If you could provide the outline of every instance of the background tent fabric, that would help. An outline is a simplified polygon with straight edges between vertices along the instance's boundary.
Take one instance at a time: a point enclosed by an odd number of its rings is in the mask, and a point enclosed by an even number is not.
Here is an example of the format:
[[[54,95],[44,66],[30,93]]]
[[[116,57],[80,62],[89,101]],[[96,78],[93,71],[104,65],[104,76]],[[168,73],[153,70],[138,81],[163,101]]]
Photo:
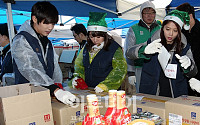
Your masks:
[[[117,18],[117,15],[116,0],[60,0],[62,1],[54,0],[49,0],[52,4],[56,6],[60,15],[75,16],[87,17],[89,16],[89,12],[105,12],[107,13],[107,17],[112,18]],[[11,39],[14,37],[13,22],[12,18],[11,9],[15,10],[28,11],[30,12],[32,7],[38,0],[15,0],[14,4],[11,4],[9,3],[13,1],[11,0],[0,0],[0,8],[7,9],[8,11],[7,18],[8,16],[8,23],[10,39]],[[3,1],[8,1],[8,3],[4,3]],[[40,0],[43,1],[49,1],[47,0]]]
[[[24,11],[12,10],[13,20],[13,22],[16,28],[18,29],[21,25],[22,23],[31,18],[31,13],[29,12]],[[7,23],[7,20],[6,9],[0,9],[0,23]]]
[[[119,29],[125,28],[129,28],[131,26],[136,23],[138,23],[138,20],[130,20],[119,18],[107,18],[105,19],[106,21],[108,26],[108,30]],[[76,22],[77,23],[81,23],[86,27],[87,27],[87,23],[89,19],[89,17],[77,17],[75,18]]]
[[[117,10],[116,4],[116,0],[60,0],[39,0],[42,1],[49,1],[54,5],[55,5],[58,10],[60,15],[74,16],[87,17],[88,17],[90,11],[91,12],[105,12],[108,14],[107,17],[116,18],[117,18],[117,14],[116,10]],[[31,8],[38,0],[15,0],[15,4],[12,4],[12,9],[14,10],[29,11],[30,13]],[[4,8],[5,9],[7,8],[5,2],[4,4],[3,0],[0,0],[0,8]]]
[[[107,23],[109,23],[109,27],[108,25],[109,30],[114,29],[125,28],[129,27],[135,23],[140,19],[140,14],[139,9],[142,3],[148,0],[40,0],[43,1],[49,1],[53,4],[55,5],[58,10],[60,15],[75,16],[73,20],[75,19],[77,23],[85,23],[86,26],[88,16],[91,11],[101,12],[105,12],[108,14],[107,17]],[[200,7],[200,3],[199,0],[164,0],[149,0],[152,1],[155,5],[157,10],[157,14],[156,18],[158,19],[162,19],[165,15],[166,10],[165,9],[167,5],[169,5],[167,10],[172,9],[181,4],[185,2],[188,2],[195,7],[196,11],[196,17],[199,18],[200,16],[200,11],[198,11]],[[15,0],[15,4],[12,4],[13,13],[13,18],[16,16],[20,16],[20,22],[22,23],[26,20],[23,20],[25,17],[30,19],[30,15],[27,17],[28,13],[30,12],[32,5],[38,1],[39,0]],[[0,0],[0,10],[6,10],[8,4],[2,2],[7,0]],[[57,31],[61,29],[55,29],[55,33],[51,33],[54,35],[56,34],[61,34]],[[25,13],[20,13],[16,14],[14,10],[18,10],[23,12]],[[16,18],[13,20],[15,25],[20,26],[16,22]],[[2,20],[2,15],[0,12],[0,17]],[[61,25],[64,21],[61,20]],[[69,22],[70,21],[66,21],[65,24]],[[29,12],[25,12],[25,11],[29,11]],[[86,20],[85,22],[82,20]],[[23,19],[21,18],[24,17]],[[6,21],[9,22],[11,21]]]
[[[116,14],[111,13],[110,10],[114,12],[115,10],[116,12],[116,1],[114,0],[109,0],[109,2],[105,2],[105,0],[98,1],[94,0],[87,0],[87,2],[90,2],[95,4],[95,5],[103,7],[104,9],[99,9],[98,7],[94,7],[91,5],[83,4],[86,6],[80,6],[83,3],[75,1],[49,1],[56,6],[59,12],[59,14],[62,14],[59,19],[58,25],[59,24],[63,24],[63,26],[56,25],[54,29],[49,36],[49,37],[56,38],[73,38],[71,31],[69,30],[72,24],[75,23],[83,23],[87,28],[87,23],[88,19],[89,11],[92,11],[105,12],[108,14],[106,20],[108,24],[108,30],[118,29],[123,28],[127,28],[134,24],[138,22],[137,20],[129,20],[118,18],[114,18],[112,17],[117,17]],[[30,11],[32,6],[37,1],[16,1],[16,3],[12,4],[12,8],[13,22],[15,26],[18,26],[24,22],[25,20],[30,19],[30,12],[26,12],[26,11]],[[5,13],[6,9],[0,9],[4,11],[4,14],[1,14],[0,16],[5,18],[1,18],[0,23],[4,23],[7,22],[6,14]],[[75,16],[70,19],[66,20],[66,16],[62,16],[64,15],[71,15]],[[3,1],[0,1],[1,2],[0,7],[5,8],[6,8],[6,3],[3,3]],[[109,9],[105,11],[104,11],[105,8]],[[69,11],[65,12],[67,8]],[[22,11],[13,10],[17,9]],[[73,2],[73,6],[71,6],[72,2]],[[85,7],[88,9],[86,11]],[[80,10],[84,9],[84,11]],[[104,4],[101,3],[104,2]],[[71,10],[69,9],[72,8]],[[77,17],[80,16],[82,17]]]
[[[120,13],[123,15],[117,17],[121,18],[135,20],[139,20],[140,18],[140,8],[141,4],[149,0],[117,0],[116,3],[117,1],[117,8],[119,12]],[[150,0],[155,5],[156,11],[156,19],[162,20],[165,16],[166,14],[165,7],[169,5],[172,0]]]

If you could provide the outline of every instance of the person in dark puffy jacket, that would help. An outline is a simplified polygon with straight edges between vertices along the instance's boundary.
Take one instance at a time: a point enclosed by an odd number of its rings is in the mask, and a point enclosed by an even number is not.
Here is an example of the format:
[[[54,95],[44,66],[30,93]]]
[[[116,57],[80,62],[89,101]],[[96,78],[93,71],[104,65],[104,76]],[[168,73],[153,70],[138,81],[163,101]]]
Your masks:
[[[176,8],[176,9],[180,11],[188,12],[190,19],[190,29],[188,30],[182,29],[182,33],[186,36],[187,41],[191,46],[191,50],[193,54],[194,60],[197,67],[198,71],[200,71],[200,57],[199,55],[200,51],[199,47],[200,49],[200,41],[199,43],[200,35],[200,23],[195,17],[195,11],[193,6],[192,6],[188,3],[184,3],[180,5]],[[199,96],[200,98],[200,94],[199,94],[194,91],[193,92],[189,86],[189,92],[188,94],[192,96]],[[199,72],[193,77],[195,78],[199,80],[200,80],[200,72]]]

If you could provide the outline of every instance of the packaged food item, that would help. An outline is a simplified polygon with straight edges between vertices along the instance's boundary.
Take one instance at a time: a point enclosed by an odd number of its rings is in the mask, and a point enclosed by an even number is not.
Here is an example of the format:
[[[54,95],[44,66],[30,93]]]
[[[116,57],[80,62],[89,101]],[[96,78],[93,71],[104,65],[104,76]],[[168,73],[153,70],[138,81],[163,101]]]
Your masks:
[[[119,90],[121,91],[117,91],[117,108],[115,114],[114,114],[112,119],[111,122],[112,120],[112,125],[127,125],[130,121],[131,123],[131,113],[129,112],[127,107],[126,106],[126,100],[125,91]]]
[[[91,95],[87,95],[88,111],[88,112],[83,122],[82,121],[82,125],[106,125],[104,120],[102,116],[101,116],[99,112],[98,99],[96,95],[94,94],[89,94]]]
[[[78,89],[82,89],[83,90],[88,88],[87,84],[86,83],[83,78],[78,77],[78,79],[74,81],[78,82],[77,83],[77,86],[74,86]]]
[[[117,90],[109,90],[108,95],[109,93],[109,105],[104,116],[104,118],[107,124],[111,125],[111,121],[113,117],[114,113],[115,115],[117,104],[117,100],[116,93],[117,95]]]
[[[161,119],[161,117],[153,113],[149,112],[141,112],[139,113],[134,114],[130,117],[132,117],[132,121],[134,121],[139,119],[142,120],[140,119],[145,120],[151,121],[156,125],[161,125],[163,121],[163,119]]]
[[[136,120],[135,120],[129,123],[128,125],[155,125],[154,122],[148,120],[138,119]]]

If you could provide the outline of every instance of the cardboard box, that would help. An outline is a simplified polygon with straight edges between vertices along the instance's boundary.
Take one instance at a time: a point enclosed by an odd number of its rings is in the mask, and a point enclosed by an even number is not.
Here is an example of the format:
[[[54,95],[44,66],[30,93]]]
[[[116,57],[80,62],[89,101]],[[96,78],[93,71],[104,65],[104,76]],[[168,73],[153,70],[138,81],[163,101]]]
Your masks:
[[[10,86],[0,87],[0,125],[53,125],[53,118],[51,106],[51,102],[49,90],[45,88],[41,87],[36,87],[32,85],[28,84],[20,84],[18,85],[14,85]]]
[[[136,97],[136,109],[133,108],[135,108],[134,105],[134,101],[132,106],[128,108],[131,113],[140,112],[145,112],[147,111],[155,114],[158,115],[164,120],[162,125],[165,125],[166,124],[165,109],[165,102],[172,99],[172,98],[160,96],[145,94],[141,93],[137,93],[135,99]]]
[[[70,92],[78,97],[80,102],[87,102],[86,97],[87,95],[92,94],[96,94],[98,98],[98,100],[105,100],[103,99],[107,97],[108,99],[108,92],[96,93],[93,88],[89,88],[85,90],[78,89],[74,88],[71,88],[68,86],[63,88],[65,89],[65,90]]]
[[[84,102],[76,103],[72,106],[66,105],[62,103],[57,101],[56,99],[52,99],[52,109],[53,113],[54,125],[76,125],[81,124],[84,119],[85,116],[87,115],[88,111],[87,103]],[[99,101],[99,107],[100,113],[101,115],[105,115],[106,109],[107,111],[108,104],[105,104],[105,102],[100,100]]]
[[[76,125],[78,123],[83,121],[85,116],[86,116],[87,112],[87,107],[86,103],[77,103],[72,106],[66,105],[62,103],[57,101],[58,100],[53,99],[52,102],[52,109],[53,113],[54,125]]]
[[[165,103],[167,101],[172,99],[172,98],[161,96],[152,95],[148,94],[141,93],[137,93],[136,96],[137,96],[137,100],[143,100],[150,101],[161,102]]]
[[[81,123],[84,119],[84,118],[87,114],[88,109],[87,105],[86,96],[90,94],[95,94],[94,90],[89,90],[91,89],[85,90],[79,90],[67,87],[63,88],[67,91],[69,91],[78,97],[79,100],[77,101],[80,103],[76,103],[72,106],[66,105],[62,103],[57,101],[56,99],[52,99],[52,107],[54,123],[56,125],[76,125],[81,124]],[[108,98],[106,104],[105,101],[104,97],[108,95],[108,94],[109,93],[105,92],[103,93],[96,94],[98,98],[100,114],[104,116],[107,109],[108,105]]]
[[[170,125],[200,125],[200,99],[199,97],[185,96],[180,96],[180,97],[167,101],[165,105],[166,111],[167,125],[170,121]]]
[[[147,112],[147,111],[155,114],[161,117],[164,121],[162,125],[165,125],[165,103],[160,102],[156,102],[150,101],[152,102],[146,101],[137,101],[136,104],[138,114],[140,112]]]
[[[160,116],[163,120],[165,120],[165,102],[172,99],[173,98],[171,98],[160,96],[151,95],[147,94],[139,93],[134,97],[126,96],[126,105],[128,109],[131,114],[142,112],[146,112],[147,111],[155,114]],[[105,115],[106,111],[108,107],[108,99],[102,99],[99,103],[100,111],[101,115]],[[165,125],[166,122],[164,121],[163,124],[164,125]],[[134,98],[136,99],[134,102]]]
[[[57,101],[56,99],[52,99],[52,107],[54,122],[55,125],[76,125],[81,124],[81,123],[84,119],[87,113],[87,105],[86,96],[90,94],[95,94],[95,92],[93,89],[83,90],[74,89],[69,87],[64,87],[65,90],[70,92],[78,97],[79,100],[77,101],[80,102],[73,105],[75,106],[71,106],[63,104],[62,103]],[[103,108],[103,102],[101,105],[101,97],[105,96],[109,93],[98,93],[100,94],[96,94],[98,96],[99,100],[100,113],[103,114],[104,113],[105,115],[105,110],[108,108]],[[101,112],[102,110],[102,113]]]
[[[91,94],[96,94],[92,92],[94,91],[86,90],[76,90],[67,87],[66,90],[69,91],[79,97],[81,104],[77,107],[76,108],[68,106],[58,102],[52,102],[53,114],[55,116],[54,119],[56,123],[55,125],[74,125],[83,120],[85,115],[87,114],[87,108],[86,95]],[[139,93],[135,98],[141,99],[134,102],[133,103],[133,98],[129,96],[126,96],[126,104],[128,109],[131,114],[136,113],[137,110],[139,112],[144,111],[142,112],[148,111],[158,115],[164,120],[165,120],[165,102],[171,99],[171,98],[159,96],[145,94]],[[108,107],[108,93],[101,93],[101,95],[97,94],[99,105],[99,110],[101,115],[105,115],[106,111]],[[165,123],[162,125],[165,125],[166,122],[162,122]],[[134,107],[135,105],[136,103],[136,107]]]

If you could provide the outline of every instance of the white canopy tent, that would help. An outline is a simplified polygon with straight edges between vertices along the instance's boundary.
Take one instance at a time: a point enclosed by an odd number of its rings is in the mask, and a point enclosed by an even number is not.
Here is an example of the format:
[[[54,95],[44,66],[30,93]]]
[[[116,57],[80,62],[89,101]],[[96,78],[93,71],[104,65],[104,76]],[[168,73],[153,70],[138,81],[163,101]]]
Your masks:
[[[117,0],[116,3],[117,1],[117,8],[119,12],[118,13],[121,13],[121,16],[118,14],[118,17],[125,19],[139,20],[140,18],[140,8],[141,4],[149,0]],[[156,11],[156,19],[161,20],[165,17],[166,13],[165,8],[170,4],[172,0],[150,0],[155,5]]]
[[[58,8],[59,14],[74,16],[88,16],[90,11],[104,12],[108,12],[108,17],[114,18],[112,17],[118,17],[126,19],[134,20],[138,20],[140,17],[140,13],[139,9],[142,3],[148,0],[139,0],[141,1],[135,0],[100,0],[102,1],[96,0],[4,0],[5,3],[2,4],[5,4],[0,6],[5,8],[5,5],[6,5],[7,10],[8,26],[10,34],[10,38],[11,40],[14,36],[13,24],[12,13],[12,8],[21,10],[30,11],[33,4],[38,1],[49,1],[53,4]],[[172,0],[167,0],[160,2],[160,0],[151,0],[156,6],[157,10],[158,8],[157,15],[157,19],[162,19],[165,15],[165,8],[171,1]],[[71,14],[77,14],[75,15],[69,15]],[[3,2],[1,1],[0,0],[0,4]],[[14,4],[10,5],[12,4],[10,3],[16,3]],[[76,13],[73,11],[77,11]],[[84,11],[81,10],[84,9]],[[22,6],[25,5],[27,6]],[[68,11],[65,10],[67,9]]]

